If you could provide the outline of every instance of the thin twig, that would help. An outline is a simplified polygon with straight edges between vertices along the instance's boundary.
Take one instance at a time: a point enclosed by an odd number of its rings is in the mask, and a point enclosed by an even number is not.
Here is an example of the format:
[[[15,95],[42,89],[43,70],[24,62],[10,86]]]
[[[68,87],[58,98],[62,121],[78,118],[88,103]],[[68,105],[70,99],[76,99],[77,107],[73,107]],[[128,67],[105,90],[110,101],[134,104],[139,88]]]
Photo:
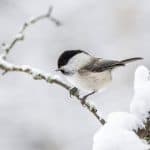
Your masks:
[[[46,13],[31,19],[23,24],[23,25],[18,33],[13,39],[11,43],[10,41],[10,44],[6,45],[8,44],[3,43],[2,46],[3,51],[4,49],[5,55],[5,59],[6,57],[6,56],[10,51],[16,44],[17,42],[25,40],[24,39],[25,35],[25,31],[32,25],[42,20],[47,19],[51,21],[56,25],[59,26],[61,25],[60,21],[53,17],[52,18],[52,14],[51,16],[53,8],[51,5]]]

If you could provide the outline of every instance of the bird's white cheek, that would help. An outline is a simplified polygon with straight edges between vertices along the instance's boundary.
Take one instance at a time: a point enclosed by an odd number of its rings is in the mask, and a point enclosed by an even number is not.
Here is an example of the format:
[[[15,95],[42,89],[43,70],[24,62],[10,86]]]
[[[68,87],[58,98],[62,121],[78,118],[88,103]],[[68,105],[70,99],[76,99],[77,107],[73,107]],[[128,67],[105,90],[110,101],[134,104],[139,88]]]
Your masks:
[[[80,69],[81,68],[91,62],[92,57],[89,55],[82,53],[79,54],[70,59],[70,61],[68,63],[68,67],[73,69],[76,70]]]

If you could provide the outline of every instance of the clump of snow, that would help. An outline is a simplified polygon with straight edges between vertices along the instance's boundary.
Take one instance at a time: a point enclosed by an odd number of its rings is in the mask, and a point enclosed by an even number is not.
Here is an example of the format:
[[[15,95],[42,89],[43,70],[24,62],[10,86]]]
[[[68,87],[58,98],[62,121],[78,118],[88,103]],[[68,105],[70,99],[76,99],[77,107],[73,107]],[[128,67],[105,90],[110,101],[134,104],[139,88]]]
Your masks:
[[[52,74],[48,73],[45,72],[40,69],[31,67],[30,65],[23,65],[19,67],[23,70],[30,70],[31,73],[32,71],[33,76],[42,75],[46,77],[47,78],[53,75]]]
[[[1,65],[6,67],[7,68],[11,69],[15,66],[14,65],[4,60],[3,57],[6,55],[0,55],[0,63]]]
[[[14,38],[15,39],[21,39],[25,36],[21,33],[17,33]]]
[[[94,110],[92,109],[97,107],[96,106],[94,102],[92,101],[86,101],[87,105],[91,106],[90,107],[90,110]]]
[[[95,135],[94,138],[93,150],[148,150],[150,147],[146,144],[132,131],[125,129],[113,126],[111,126],[111,124],[112,123],[104,125]]]
[[[108,117],[107,122],[104,126],[100,128],[98,132],[96,133],[94,137],[93,150],[148,150],[150,147],[150,146],[143,142],[136,134],[136,133],[132,130],[137,129],[136,125],[139,121],[137,117],[132,114],[127,112],[114,112],[116,113],[111,113]]]
[[[132,131],[130,130],[137,130],[139,127],[140,125],[140,128],[143,128],[144,126],[143,122],[137,117],[135,115],[128,112],[114,112],[110,114],[109,115],[107,121],[107,122],[111,124],[111,126],[113,126],[124,129]],[[138,124],[139,126],[136,125]]]
[[[53,74],[53,79],[58,80],[60,80],[61,82],[62,78],[60,76],[55,74],[54,76]],[[49,75],[48,74],[48,76],[49,76]]]
[[[138,67],[135,73],[134,90],[134,95],[130,105],[130,112],[114,112],[109,115],[107,119],[107,123],[102,127],[99,130],[95,135],[94,137],[93,150],[148,150],[150,149],[150,145],[147,144],[146,141],[142,140],[138,137],[134,131],[135,131],[139,128],[144,128],[144,123],[149,116],[148,112],[150,111],[150,74],[149,70],[145,67],[143,66],[139,66],[141,67]]]
[[[138,67],[135,73],[134,90],[135,93],[132,101],[130,105],[130,109],[131,113],[132,113],[137,116],[140,120],[145,121],[147,118],[149,114],[150,108],[150,74],[149,70],[145,67],[143,66],[139,66],[141,67]]]

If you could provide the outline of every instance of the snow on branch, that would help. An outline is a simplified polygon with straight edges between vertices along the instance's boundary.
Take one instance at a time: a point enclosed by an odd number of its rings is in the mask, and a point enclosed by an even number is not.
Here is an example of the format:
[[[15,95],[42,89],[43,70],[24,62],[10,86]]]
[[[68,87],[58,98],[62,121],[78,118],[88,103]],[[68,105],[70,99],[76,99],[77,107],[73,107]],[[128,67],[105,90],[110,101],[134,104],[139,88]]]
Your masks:
[[[5,44],[3,43],[1,48],[3,49],[3,53],[1,54],[0,55],[0,69],[4,71],[3,74],[3,75],[9,72],[22,72],[30,75],[33,79],[38,80],[44,80],[48,83],[53,84],[51,83],[56,84],[64,88],[69,91],[71,90],[71,87],[68,85],[62,82],[61,79],[59,79],[53,75],[48,73],[44,73],[44,71],[31,67],[28,65],[19,65],[13,64],[9,62],[6,60],[7,56],[12,48],[20,41],[23,41],[25,37],[25,31],[34,24],[44,19],[47,19],[51,21],[57,26],[61,25],[60,21],[59,21],[55,18],[52,15],[52,11],[53,7],[50,7],[47,12],[47,13],[41,15],[31,19],[23,24],[22,28],[21,29],[16,36],[15,36],[10,44]],[[84,105],[96,118],[103,126],[105,124],[105,120],[100,117],[97,110],[95,106],[89,102],[86,102]],[[77,91],[71,94],[78,100],[81,102],[83,101],[82,97],[80,97],[78,88],[75,90]]]
[[[130,112],[115,112],[111,113],[108,117],[107,122],[95,135],[94,138],[93,150],[148,150],[150,149],[150,145],[148,145],[148,144],[150,140],[150,113],[149,115],[150,109],[150,74],[149,70],[145,67],[143,66],[139,66],[141,67],[138,67],[135,73],[134,90],[134,95],[130,105]]]
[[[148,141],[150,141],[150,72],[145,66],[142,66],[138,67],[135,73],[134,90],[135,93],[132,101],[130,105],[130,109],[131,113],[138,117],[144,124],[144,128],[139,128],[137,132],[140,138],[144,138]]]
[[[2,44],[2,48],[5,52],[5,54],[6,56],[13,47],[14,47],[17,42],[22,41],[23,41],[25,36],[25,32],[27,29],[28,28],[32,25],[44,19],[47,19],[51,21],[56,25],[59,26],[61,25],[60,21],[53,17],[52,18],[52,14],[51,16],[53,8],[51,5],[46,13],[31,19],[29,21],[25,22],[16,36],[15,36],[10,44],[6,44],[4,43]]]
[[[149,150],[150,146],[150,145],[147,144],[146,141],[141,140],[133,130],[133,129],[137,129],[137,126],[136,126],[140,120],[137,119],[133,114],[125,112],[115,112],[110,114],[107,120],[107,123],[97,132],[96,133],[94,137],[94,139],[93,150]]]

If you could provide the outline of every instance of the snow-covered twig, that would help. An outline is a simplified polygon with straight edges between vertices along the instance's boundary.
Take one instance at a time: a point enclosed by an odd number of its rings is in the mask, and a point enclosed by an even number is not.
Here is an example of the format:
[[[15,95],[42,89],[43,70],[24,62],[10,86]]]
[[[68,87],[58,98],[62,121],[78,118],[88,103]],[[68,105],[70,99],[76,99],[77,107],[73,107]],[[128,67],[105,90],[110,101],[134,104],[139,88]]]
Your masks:
[[[68,85],[59,80],[60,79],[54,78],[56,77],[47,73],[45,73],[42,71],[26,65],[16,65],[8,62],[4,59],[2,58],[4,57],[0,57],[0,67],[3,71],[8,72],[23,72],[32,76],[34,78],[32,79],[39,80],[44,80],[48,83],[52,84],[53,83],[58,85],[64,88],[69,91],[70,91],[71,87]],[[84,104],[87,109],[97,118],[99,122],[103,125],[105,124],[105,120],[101,118],[100,117],[98,114],[96,107],[88,102],[84,102],[86,103]],[[82,101],[82,99],[78,93],[80,92],[76,92],[71,95],[75,96],[78,100],[80,100],[81,103]]]
[[[14,38],[10,44],[3,44],[2,47],[4,51],[0,56],[0,69],[4,71],[3,75],[4,74],[8,72],[23,72],[32,76],[33,79],[38,80],[44,80],[48,83],[52,84],[53,83],[58,85],[64,88],[69,91],[70,91],[71,87],[55,77],[55,76],[45,73],[42,71],[38,69],[36,69],[27,65],[16,65],[11,63],[6,60],[6,58],[11,49],[14,47],[17,42],[24,40],[25,34],[26,29],[37,22],[44,19],[49,19],[58,26],[61,24],[60,22],[51,15],[52,11],[52,7],[50,7],[47,13],[36,17],[25,23],[24,24],[21,29],[18,33]],[[96,108],[94,105],[90,104],[90,102],[85,102],[84,106],[96,117],[99,122],[103,125],[105,124],[105,120],[100,117]],[[79,94],[79,90],[77,89],[78,90],[74,93],[71,94],[76,97],[81,103],[83,99],[81,98]]]
[[[2,46],[3,51],[4,49],[5,55],[5,59],[6,57],[6,56],[9,52],[15,45],[17,42],[22,41],[23,41],[25,36],[25,32],[27,29],[27,28],[36,23],[44,19],[47,19],[51,21],[57,25],[58,26],[62,25],[61,24],[60,21],[53,17],[52,18],[52,14],[51,16],[53,8],[51,5],[46,13],[31,19],[29,21],[25,22],[16,36],[15,36],[10,44],[7,44],[3,43]]]

